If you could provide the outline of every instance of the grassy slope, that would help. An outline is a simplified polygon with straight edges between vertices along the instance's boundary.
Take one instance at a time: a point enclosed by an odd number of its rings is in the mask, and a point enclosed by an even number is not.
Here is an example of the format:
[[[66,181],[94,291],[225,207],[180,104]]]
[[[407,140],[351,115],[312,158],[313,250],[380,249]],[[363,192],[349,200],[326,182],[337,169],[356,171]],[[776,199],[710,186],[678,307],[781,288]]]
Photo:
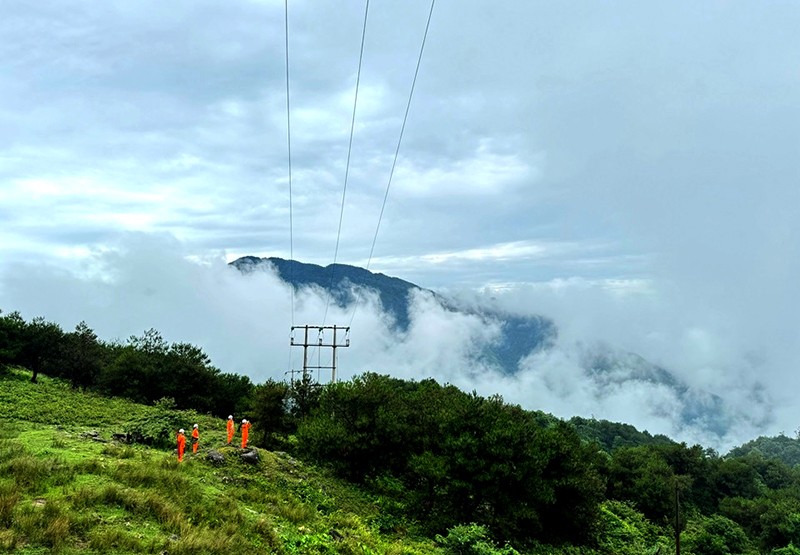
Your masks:
[[[200,452],[179,464],[172,452],[140,447],[97,442],[83,434],[96,430],[105,440],[122,431],[126,422],[155,409],[126,401],[73,391],[66,385],[43,377],[38,385],[30,384],[28,372],[16,371],[0,379],[0,549],[17,553],[167,553],[174,555],[193,553],[414,554],[441,552],[433,543],[423,539],[388,537],[377,532],[375,508],[364,494],[327,474],[281,454],[260,450],[261,462],[257,467],[240,462],[235,449],[224,447],[225,421],[193,414],[185,428],[198,421],[202,435]],[[215,468],[203,455],[209,448],[216,448],[227,457],[224,464]]]

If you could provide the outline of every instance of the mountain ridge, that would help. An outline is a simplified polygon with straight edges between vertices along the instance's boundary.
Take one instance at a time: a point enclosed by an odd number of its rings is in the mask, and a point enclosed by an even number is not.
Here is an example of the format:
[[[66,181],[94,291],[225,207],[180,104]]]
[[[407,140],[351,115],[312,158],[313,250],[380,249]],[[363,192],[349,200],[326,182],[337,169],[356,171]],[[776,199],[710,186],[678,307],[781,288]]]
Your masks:
[[[633,388],[639,396],[642,390],[657,391],[675,404],[669,409],[676,417],[676,429],[698,429],[721,440],[744,421],[758,428],[763,427],[769,414],[760,420],[727,403],[716,393],[691,386],[675,372],[647,360],[636,353],[624,351],[602,343],[594,344],[557,345],[558,329],[552,319],[539,315],[516,315],[478,304],[466,303],[404,280],[350,265],[334,264],[325,267],[273,257],[246,256],[230,262],[231,266],[244,273],[270,269],[276,272],[279,278],[299,290],[308,287],[317,287],[329,293],[333,302],[343,309],[358,300],[357,288],[369,289],[376,292],[384,311],[393,318],[396,330],[403,332],[412,324],[409,309],[410,295],[415,292],[423,292],[432,296],[444,310],[480,317],[486,324],[499,325],[500,331],[496,339],[483,345],[474,353],[474,360],[482,365],[498,369],[504,375],[514,377],[532,365],[541,364],[542,360],[529,360],[539,355],[546,359],[556,348],[569,349],[569,354],[577,353],[571,361],[580,368],[589,388],[600,397],[617,396],[621,387]],[[664,407],[653,406],[652,417],[664,418]]]

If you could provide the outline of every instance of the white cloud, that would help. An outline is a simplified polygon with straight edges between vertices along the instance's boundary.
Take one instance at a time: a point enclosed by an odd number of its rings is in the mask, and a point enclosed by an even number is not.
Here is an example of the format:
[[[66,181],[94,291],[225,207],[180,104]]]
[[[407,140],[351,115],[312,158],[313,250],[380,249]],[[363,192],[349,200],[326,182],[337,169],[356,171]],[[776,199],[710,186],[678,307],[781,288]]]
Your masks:
[[[532,160],[524,160],[516,153],[503,153],[495,151],[491,140],[484,139],[470,156],[433,167],[417,167],[413,160],[405,159],[396,171],[395,179],[397,194],[415,197],[474,195],[492,196],[505,193],[508,189],[537,181],[540,171],[541,157],[534,156]]]

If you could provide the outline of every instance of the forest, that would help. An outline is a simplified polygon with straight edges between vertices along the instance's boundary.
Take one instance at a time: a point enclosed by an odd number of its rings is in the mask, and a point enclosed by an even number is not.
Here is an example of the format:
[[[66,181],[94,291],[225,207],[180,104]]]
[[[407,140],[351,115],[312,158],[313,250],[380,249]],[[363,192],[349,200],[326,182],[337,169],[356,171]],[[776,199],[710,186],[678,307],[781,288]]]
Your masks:
[[[42,375],[63,380],[73,388],[156,406],[168,406],[222,418],[231,413],[253,421],[256,445],[272,451],[286,453],[331,472],[370,494],[379,510],[378,525],[382,531],[437,539],[453,553],[609,553],[673,553],[679,540],[681,553],[701,555],[748,554],[800,555],[800,475],[797,465],[798,440],[789,437],[759,438],[724,455],[699,445],[690,445],[640,431],[627,424],[574,417],[568,420],[507,403],[500,396],[483,397],[431,379],[410,381],[368,371],[348,381],[320,386],[307,379],[289,383],[270,380],[256,385],[248,378],[218,370],[201,348],[187,343],[167,343],[154,328],[125,341],[103,342],[85,321],[68,331],[40,317],[27,321],[17,312],[0,313],[0,368],[7,372],[16,366],[29,369],[33,383]],[[131,422],[129,431],[141,442],[168,448],[172,437],[171,422]]]

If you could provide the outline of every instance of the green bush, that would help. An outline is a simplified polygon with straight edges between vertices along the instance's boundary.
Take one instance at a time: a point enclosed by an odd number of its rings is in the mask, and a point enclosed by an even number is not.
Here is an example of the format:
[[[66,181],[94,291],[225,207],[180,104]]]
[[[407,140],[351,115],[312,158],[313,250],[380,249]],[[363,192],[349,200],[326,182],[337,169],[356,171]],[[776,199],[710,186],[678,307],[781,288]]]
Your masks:
[[[485,526],[473,523],[465,525],[458,525],[449,529],[446,536],[436,535],[436,542],[443,547],[448,554],[455,555],[520,555],[515,549],[507,545],[498,549]]]
[[[721,515],[714,515],[709,517],[698,517],[690,520],[683,535],[683,542],[688,552],[698,555],[756,554],[757,550],[752,545],[746,534],[738,524]]]
[[[795,547],[791,542],[788,546],[781,548],[775,549],[770,552],[770,555],[800,555],[800,548]]]
[[[185,427],[198,420],[198,415],[192,411],[179,411],[174,409],[175,403],[172,399],[166,398],[155,402],[154,410],[131,420],[125,425],[125,430],[136,442],[163,449],[175,448],[176,443],[176,435],[178,430]]]
[[[20,494],[16,487],[9,485],[0,486],[0,527],[11,527],[12,521],[13,511],[20,499]]]
[[[661,530],[644,517],[633,505],[627,502],[613,501],[606,501],[601,506],[601,515],[599,520],[597,546],[600,551],[616,555],[637,555],[654,550],[660,545],[664,551],[671,541],[661,535]]]

